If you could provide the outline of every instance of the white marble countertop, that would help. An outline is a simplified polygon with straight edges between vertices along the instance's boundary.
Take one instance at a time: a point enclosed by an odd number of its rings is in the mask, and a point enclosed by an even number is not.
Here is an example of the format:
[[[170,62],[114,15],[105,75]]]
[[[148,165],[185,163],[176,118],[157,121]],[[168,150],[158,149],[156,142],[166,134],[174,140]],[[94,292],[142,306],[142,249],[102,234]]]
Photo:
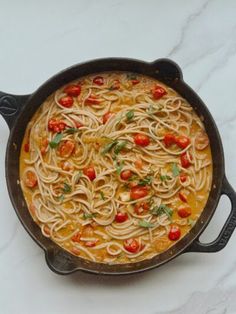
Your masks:
[[[151,61],[160,57],[168,57],[174,60],[182,67],[185,79],[200,95],[210,110],[218,125],[224,144],[226,164],[226,172],[230,182],[236,189],[236,106],[235,102],[236,76],[236,0],[197,0],[134,1],[115,0],[111,1],[51,0],[32,1],[26,0],[12,1],[0,0],[0,91],[18,94],[31,93],[48,78],[62,69],[79,62],[94,58],[113,56],[131,57]],[[82,273],[66,276],[59,276],[50,271],[46,265],[43,252],[31,239],[18,220],[9,199],[5,182],[4,156],[9,132],[5,121],[0,116],[0,181],[1,201],[0,238],[0,313],[5,314],[57,313],[136,314],[172,314],[210,314],[236,313],[236,231],[234,233],[225,249],[215,254],[185,254],[162,267],[139,275],[115,278],[111,277],[100,277]],[[229,200],[223,198],[213,219],[202,237],[206,241],[214,240],[229,213]]]

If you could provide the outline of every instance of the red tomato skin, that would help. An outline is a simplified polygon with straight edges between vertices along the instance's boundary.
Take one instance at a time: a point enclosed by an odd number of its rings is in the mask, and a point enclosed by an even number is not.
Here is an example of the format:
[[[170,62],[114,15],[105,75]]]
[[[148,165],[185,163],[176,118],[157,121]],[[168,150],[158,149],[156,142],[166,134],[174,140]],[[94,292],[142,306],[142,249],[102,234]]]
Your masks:
[[[189,160],[188,159],[186,152],[180,155],[182,156],[180,157],[181,161],[181,166],[184,168],[188,168],[191,164]]]
[[[176,141],[176,137],[171,133],[167,133],[166,135],[165,133],[164,139],[164,143],[166,147],[170,147],[173,143],[174,145]]]
[[[176,143],[180,148],[185,149],[188,145],[189,147],[190,141],[190,139],[188,137],[184,136],[179,136],[177,137],[176,138]]]
[[[186,218],[191,215],[191,208],[189,207],[180,207],[178,210],[178,215],[182,218]]]
[[[176,241],[180,238],[181,234],[181,232],[178,226],[171,226],[168,236],[168,238],[172,241]]]
[[[180,174],[180,180],[182,183],[186,182],[187,178],[187,175],[185,174]]]
[[[134,141],[136,145],[144,147],[148,146],[150,143],[150,139],[147,135],[139,133],[137,133],[134,137]]]
[[[141,202],[143,203],[137,204],[135,205],[134,210],[137,215],[139,215],[147,211],[148,209],[149,211],[149,207],[148,203],[144,202]]]
[[[93,105],[100,104],[101,100],[96,97],[97,96],[91,95],[87,98],[86,97],[85,104],[89,105]]]
[[[81,91],[81,86],[79,85],[71,84],[73,85],[69,85],[65,87],[63,91],[69,96],[75,97],[80,95]]]
[[[103,115],[103,124],[107,124],[105,123],[110,119],[113,114],[113,113],[109,111]]]
[[[119,212],[118,212],[115,217],[115,221],[118,223],[122,223],[126,221],[128,219],[128,215],[127,213]]]
[[[148,195],[148,190],[146,186],[136,186],[131,188],[130,195],[131,199],[136,200],[144,197]]]
[[[86,241],[85,244],[86,247],[92,247],[96,246],[97,241]]]
[[[73,236],[71,239],[73,242],[79,242],[80,240],[81,234],[82,233],[78,232],[74,235]]]
[[[69,108],[73,106],[74,101],[72,97],[70,96],[65,96],[61,98],[60,98],[58,102],[59,102],[60,105],[66,108]]]
[[[136,79],[134,79],[130,81],[133,83],[131,84],[135,85],[140,83],[140,81]]]
[[[24,144],[24,150],[27,154],[28,153],[30,149],[29,144],[28,142]]]
[[[131,178],[132,174],[133,173],[129,170],[125,170],[123,171],[122,171],[120,175],[121,179],[126,181],[127,180],[130,178]]]
[[[97,76],[93,79],[93,83],[100,86],[104,84],[104,78],[101,76]]]
[[[91,167],[84,168],[83,172],[85,176],[86,175],[90,180],[91,181],[93,181],[96,177],[96,173],[94,167],[90,166]]]
[[[140,247],[138,241],[135,239],[131,239],[133,238],[126,240],[124,242],[124,247],[128,252],[133,253],[137,253],[139,251]]]
[[[153,98],[157,100],[161,98],[165,95],[167,94],[166,90],[162,87],[158,85],[156,85],[152,90],[152,92]]]
[[[187,203],[187,199],[186,195],[181,192],[179,192],[179,196],[180,200],[186,203]]]

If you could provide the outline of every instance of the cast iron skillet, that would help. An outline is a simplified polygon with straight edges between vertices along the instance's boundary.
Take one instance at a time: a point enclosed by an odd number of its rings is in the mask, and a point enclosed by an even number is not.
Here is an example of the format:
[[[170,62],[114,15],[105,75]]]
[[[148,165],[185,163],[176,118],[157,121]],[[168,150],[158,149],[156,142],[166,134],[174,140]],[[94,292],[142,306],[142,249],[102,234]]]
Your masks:
[[[228,182],[225,176],[223,146],[216,125],[206,106],[198,96],[183,80],[183,76],[179,66],[169,59],[159,59],[150,63],[137,60],[122,58],[105,58],[91,61],[76,65],[67,69],[52,77],[46,82],[33,94],[21,96],[11,95],[0,92],[0,112],[10,128],[10,134],[6,154],[6,178],[9,194],[14,208],[22,224],[30,235],[44,250],[48,266],[55,272],[61,274],[68,274],[80,270],[98,274],[109,274],[113,275],[130,274],[148,270],[161,265],[181,254],[187,252],[215,252],[224,248],[236,226],[236,194]],[[183,96],[191,104],[203,121],[210,140],[213,162],[213,183],[206,206],[199,219],[190,232],[172,247],[163,253],[151,259],[136,263],[113,265],[91,262],[72,255],[47,238],[42,235],[40,229],[32,219],[28,211],[19,182],[19,160],[20,150],[26,126],[35,112],[48,96],[63,85],[85,75],[105,71],[130,71],[150,76],[159,80],[170,86]],[[217,239],[210,243],[204,244],[199,241],[199,237],[208,224],[217,206],[222,193],[227,195],[231,202],[231,211]]]

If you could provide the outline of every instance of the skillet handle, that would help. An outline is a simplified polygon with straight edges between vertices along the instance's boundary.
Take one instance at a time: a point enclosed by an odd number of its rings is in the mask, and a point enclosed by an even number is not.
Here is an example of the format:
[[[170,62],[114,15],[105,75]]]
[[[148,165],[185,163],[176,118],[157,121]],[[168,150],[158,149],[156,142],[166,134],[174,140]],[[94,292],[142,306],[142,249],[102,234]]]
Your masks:
[[[0,91],[0,113],[3,117],[7,123],[10,130],[13,126],[14,122],[16,118],[19,114],[24,105],[27,101],[30,96],[31,95],[13,95],[4,93]]]
[[[154,75],[156,74],[157,76],[165,81],[170,82],[176,81],[183,80],[183,74],[181,69],[178,64],[171,60],[167,58],[160,58],[150,63],[151,67],[154,71]]]
[[[225,176],[223,180],[221,195],[227,195],[230,200],[231,204],[231,210],[229,215],[220,233],[217,238],[213,241],[209,243],[205,244],[201,243],[198,238],[187,248],[186,252],[217,252],[221,250],[225,247],[229,240],[236,226],[236,194],[226,178]]]

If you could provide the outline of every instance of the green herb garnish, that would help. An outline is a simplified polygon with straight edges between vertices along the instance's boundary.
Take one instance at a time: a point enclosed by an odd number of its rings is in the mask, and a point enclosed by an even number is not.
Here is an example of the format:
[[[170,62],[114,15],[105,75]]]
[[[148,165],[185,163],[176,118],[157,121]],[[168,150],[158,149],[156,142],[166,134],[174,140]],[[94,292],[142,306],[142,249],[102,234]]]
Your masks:
[[[187,219],[187,223],[189,226],[190,224],[192,228],[193,227],[196,221],[190,218]]]
[[[58,198],[57,196],[58,201],[61,201],[61,203],[64,199],[64,195],[62,193]]]
[[[72,134],[73,134],[78,131],[80,130],[77,128],[69,128],[65,130],[65,133]]]
[[[64,182],[64,186],[62,190],[64,193],[70,193],[72,190],[71,186],[69,184],[65,183]]]
[[[51,142],[49,142],[50,147],[52,148],[56,148],[60,142],[63,136],[63,134],[61,133],[57,133]]]
[[[139,220],[138,225],[139,223],[139,226],[146,228],[150,228],[154,227],[154,224],[151,223],[145,220]]]
[[[162,181],[170,180],[172,178],[170,176],[166,175],[160,175],[161,182]]]
[[[161,216],[159,215],[166,214],[170,220],[173,214],[173,210],[166,205],[165,204],[161,204],[158,208],[158,206],[156,206],[152,209],[151,213],[154,215]]]
[[[94,213],[83,213],[83,218],[84,220],[89,219],[91,219],[97,215]]]
[[[117,156],[124,147],[125,149],[126,144],[127,146],[127,141],[122,141],[118,143],[117,143],[115,147],[114,152]]]
[[[118,142],[116,140],[111,142],[105,146],[102,152],[103,155],[109,152]]]
[[[124,162],[122,161],[118,163],[115,161],[115,165],[117,174],[120,175],[121,172],[124,165]]]
[[[180,172],[180,171],[176,163],[173,163],[172,166],[172,172],[174,177],[175,177],[179,176]]]
[[[153,177],[149,176],[146,177],[146,178],[139,180],[138,185],[142,186],[149,185],[152,183],[153,179]]]
[[[101,191],[99,192],[102,200],[105,200],[105,197],[103,191]]]
[[[127,122],[128,121],[129,122],[133,119],[134,115],[134,110],[132,110],[126,113]]]

